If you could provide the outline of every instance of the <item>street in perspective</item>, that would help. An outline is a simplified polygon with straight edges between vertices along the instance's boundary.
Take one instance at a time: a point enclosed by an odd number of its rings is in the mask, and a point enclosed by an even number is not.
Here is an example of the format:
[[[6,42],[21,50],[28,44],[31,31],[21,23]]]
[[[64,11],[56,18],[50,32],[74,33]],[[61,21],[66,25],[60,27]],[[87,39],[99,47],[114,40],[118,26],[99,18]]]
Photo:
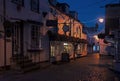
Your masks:
[[[0,81],[120,81],[120,0],[62,0],[0,0]]]
[[[33,72],[23,73],[25,74],[19,73],[18,73],[11,71],[6,72],[1,75],[0,76],[0,81],[120,81],[120,74],[116,73],[110,69],[109,62],[110,64],[112,60],[113,62],[113,57],[109,56],[104,56],[100,55],[97,53],[93,54],[91,54],[85,57],[79,58],[74,60],[74,61],[72,60],[68,63],[64,62],[66,63],[60,63],[51,65],[46,68],[41,69]]]

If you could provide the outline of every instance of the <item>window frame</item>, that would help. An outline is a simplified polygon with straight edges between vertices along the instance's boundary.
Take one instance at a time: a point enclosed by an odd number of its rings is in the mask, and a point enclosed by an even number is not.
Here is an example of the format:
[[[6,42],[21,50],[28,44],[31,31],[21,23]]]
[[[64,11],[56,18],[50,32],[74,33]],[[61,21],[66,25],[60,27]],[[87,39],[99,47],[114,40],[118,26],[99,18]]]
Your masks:
[[[34,49],[40,49],[41,48],[41,44],[40,31],[40,26],[38,25],[33,25],[32,23],[31,28],[31,47],[29,48]]]
[[[11,0],[11,2],[21,6],[24,6],[24,0]]]
[[[31,11],[38,13],[39,13],[39,4],[40,6],[39,0],[32,0],[30,1],[31,7]],[[36,1],[34,4],[33,1]]]

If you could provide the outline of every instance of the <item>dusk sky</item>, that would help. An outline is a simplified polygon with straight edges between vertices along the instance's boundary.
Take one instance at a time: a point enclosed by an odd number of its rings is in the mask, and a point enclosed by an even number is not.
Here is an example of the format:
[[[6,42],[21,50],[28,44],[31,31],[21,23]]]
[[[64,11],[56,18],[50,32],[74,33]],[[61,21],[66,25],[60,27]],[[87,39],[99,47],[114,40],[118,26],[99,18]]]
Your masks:
[[[64,2],[69,4],[70,6],[70,10],[77,11],[78,13],[79,20],[83,23],[85,23],[85,25],[90,26],[88,27],[95,26],[95,23],[99,21],[96,20],[101,17],[103,17],[104,19],[105,15],[105,5],[111,3],[117,3],[120,1],[118,0],[58,0],[58,2],[62,2],[60,3]],[[100,24],[99,22],[99,26],[101,30],[102,29],[104,28],[104,24]]]

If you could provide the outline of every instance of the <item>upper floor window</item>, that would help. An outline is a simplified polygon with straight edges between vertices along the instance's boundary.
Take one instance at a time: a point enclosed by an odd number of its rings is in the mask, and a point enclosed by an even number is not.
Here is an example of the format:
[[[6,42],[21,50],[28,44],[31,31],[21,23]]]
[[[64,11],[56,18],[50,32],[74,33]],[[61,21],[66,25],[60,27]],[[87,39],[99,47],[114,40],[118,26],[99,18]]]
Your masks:
[[[39,12],[39,0],[31,0],[31,10],[35,12]]]
[[[10,0],[14,3],[22,6],[24,5],[24,0]]]

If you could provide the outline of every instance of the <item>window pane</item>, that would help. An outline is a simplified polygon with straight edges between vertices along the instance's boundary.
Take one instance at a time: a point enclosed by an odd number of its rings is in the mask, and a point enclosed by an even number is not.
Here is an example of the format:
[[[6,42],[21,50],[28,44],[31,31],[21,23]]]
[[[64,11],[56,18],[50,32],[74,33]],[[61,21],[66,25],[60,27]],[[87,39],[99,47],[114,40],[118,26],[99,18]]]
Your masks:
[[[11,0],[12,2],[23,6],[24,4],[24,0]]]
[[[40,36],[39,32],[40,28],[38,26],[32,25],[31,32],[31,44],[32,48],[39,48],[39,44],[40,42],[39,43],[40,39],[39,40]]]
[[[31,0],[31,10],[37,12],[39,12],[39,0]]]

